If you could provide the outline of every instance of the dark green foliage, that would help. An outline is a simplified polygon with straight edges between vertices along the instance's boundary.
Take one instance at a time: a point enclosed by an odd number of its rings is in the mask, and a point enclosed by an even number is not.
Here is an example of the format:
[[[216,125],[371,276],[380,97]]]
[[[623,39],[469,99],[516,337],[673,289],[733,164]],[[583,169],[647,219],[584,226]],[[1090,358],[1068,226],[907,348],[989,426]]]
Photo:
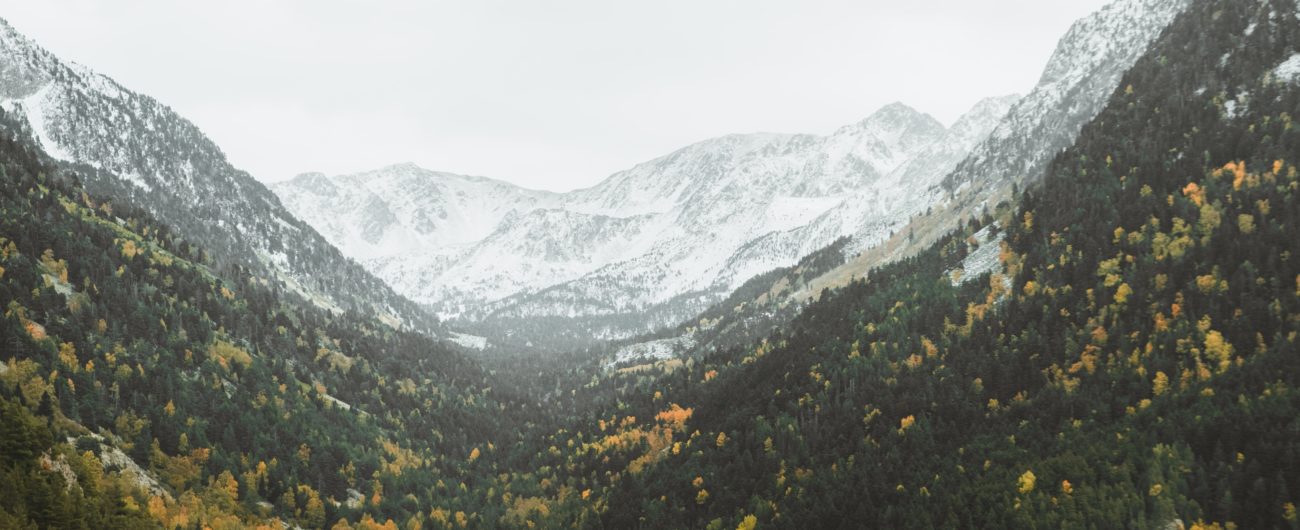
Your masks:
[[[306,485],[326,499],[347,500],[349,487],[367,496],[382,487],[387,501],[339,514],[355,521],[362,510],[379,519],[406,520],[440,506],[477,512],[481,502],[435,484],[468,482],[464,459],[473,447],[507,443],[522,434],[509,427],[537,414],[535,407],[493,386],[479,365],[422,334],[396,330],[363,315],[322,310],[234,263],[217,268],[204,250],[184,240],[140,211],[84,194],[75,177],[46,165],[39,153],[6,130],[0,136],[0,252],[0,362],[12,362],[4,392],[50,425],[40,443],[31,442],[29,429],[6,420],[3,457],[28,465],[55,440],[97,432],[118,435],[117,444],[138,464],[155,472],[176,498],[186,490],[200,491],[224,471],[238,480],[238,517],[252,517],[257,501],[272,502],[271,515],[297,520],[300,509],[280,502]],[[384,467],[397,458],[390,448],[412,452],[400,474]],[[491,474],[498,454],[485,455],[474,473]],[[260,464],[271,465],[265,479],[248,479]],[[197,464],[196,476],[177,471]],[[97,442],[77,444],[98,453]]]
[[[39,528],[82,529],[119,528],[157,528],[158,524],[139,513],[125,510],[118,495],[105,494],[86,485],[66,482],[62,475],[45,469],[51,462],[51,457],[57,458],[52,433],[45,424],[48,418],[35,416],[24,406],[5,398],[0,398],[0,483],[4,484],[5,495],[0,496],[0,528]]]
[[[1300,110],[1300,89],[1269,79],[1270,69],[1300,50],[1300,26],[1290,2],[1196,1],[1124,79],[1106,110],[1083,131],[1076,146],[1058,156],[1042,184],[1030,188],[1007,230],[1009,291],[989,277],[954,287],[942,252],[957,236],[906,262],[888,266],[808,307],[790,326],[767,341],[776,347],[726,350],[659,382],[666,399],[695,409],[688,428],[702,433],[683,454],[614,485],[610,506],[637,506],[604,513],[606,526],[701,527],[718,517],[729,529],[750,513],[765,527],[1157,527],[1174,520],[1233,522],[1243,528],[1290,527],[1285,513],[1300,482],[1300,284],[1300,191],[1293,164],[1300,158],[1300,138],[1290,121]],[[1189,226],[1187,247],[1174,255],[1166,247],[1177,246],[1177,218]],[[644,417],[660,406],[634,399],[623,413]],[[703,476],[710,496],[698,504],[690,481]],[[1246,161],[1242,182],[1225,164]],[[1034,487],[1019,491],[1025,472],[1032,470]],[[1167,388],[1154,391],[1157,371],[1168,379]],[[717,433],[727,433],[725,447],[712,443]],[[699,383],[713,369],[720,373],[711,383]],[[1235,100],[1235,115],[1223,103]]]
[[[684,361],[605,372],[590,351],[552,360],[491,351],[492,373],[423,335],[396,331],[362,315],[321,310],[225,259],[219,260],[128,206],[105,208],[67,175],[50,173],[32,148],[0,133],[0,250],[13,247],[0,262],[0,361],[11,361],[0,386],[0,474],[22,494],[0,500],[0,527],[143,525],[139,508],[149,496],[107,480],[104,492],[64,487],[61,475],[42,469],[42,459],[125,451],[160,477],[171,493],[200,495],[204,514],[234,514],[242,524],[276,515],[311,527],[371,517],[438,528],[462,518],[472,527],[734,528],[751,515],[761,528],[1148,528],[1205,521],[1255,528],[1294,528],[1300,464],[1300,138],[1290,121],[1300,110],[1300,89],[1271,79],[1268,71],[1300,50],[1300,22],[1290,1],[1196,0],[1126,76],[1106,108],[1051,165],[1042,182],[1028,184],[1021,205],[970,223],[916,256],[880,269],[804,307],[769,307],[756,301],[777,282],[798,285],[842,262],[838,247],[757,279],[703,316],[719,323],[701,333],[703,348]],[[968,237],[995,219],[1004,245],[1000,272],[954,284],[952,272],[978,243]],[[360,505],[348,506],[349,488],[362,494]]]

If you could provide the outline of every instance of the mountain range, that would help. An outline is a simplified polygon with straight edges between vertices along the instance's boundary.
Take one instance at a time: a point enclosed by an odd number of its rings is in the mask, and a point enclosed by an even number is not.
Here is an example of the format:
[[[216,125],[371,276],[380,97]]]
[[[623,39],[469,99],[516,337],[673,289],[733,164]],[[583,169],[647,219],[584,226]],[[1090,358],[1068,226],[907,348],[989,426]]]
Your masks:
[[[986,98],[949,127],[899,102],[825,136],[801,134],[738,134],[702,141],[612,175],[590,188],[560,194],[524,189],[501,181],[442,173],[402,164],[359,174],[328,176],[312,172],[272,186],[286,207],[399,292],[443,317],[490,336],[522,334],[529,343],[546,337],[521,331],[529,320],[549,319],[546,334],[619,339],[686,321],[762,272],[789,265],[844,236],[852,239],[844,249],[848,263],[830,275],[842,282],[882,263],[908,256],[963,220],[980,215],[1041,174],[1044,162],[1071,142],[1083,124],[1098,112],[1120,77],[1185,4],[1185,0],[1120,0],[1077,22],[1061,40],[1030,95]],[[896,250],[861,254],[900,235],[909,239]]]
[[[989,100],[949,128],[901,104],[827,135],[750,134],[711,139],[616,174],[593,188],[558,194],[401,165],[353,176],[304,175],[287,184],[317,203],[295,206],[225,163],[217,147],[168,109],[81,67],[59,61],[7,28],[0,35],[0,475],[0,528],[736,528],[741,530],[819,528],[1298,528],[1300,519],[1300,214],[1300,7],[1295,0],[1119,0],[1071,28],[1037,86],[1026,97]],[[401,259],[450,277],[422,279],[418,267],[402,278],[431,292],[467,277],[486,300],[423,298],[382,273]],[[577,347],[543,355],[514,343],[591,332]],[[694,307],[708,307],[649,335],[629,335]],[[454,319],[444,327],[424,313],[433,307]]]
[[[1024,98],[1009,96],[984,100],[949,127],[903,104],[889,105],[863,120],[825,135],[759,133],[731,135],[703,141],[612,175],[591,188],[562,193],[529,190],[496,180],[434,172],[403,163],[360,174],[332,176],[311,173],[268,187],[230,165],[218,147],[189,122],[150,97],[137,94],[84,67],[61,61],[5,25],[0,28],[0,103],[26,122],[30,134],[54,157],[78,168],[90,191],[140,204],[213,252],[222,263],[237,264],[327,308],[376,312],[395,324],[433,325],[428,312],[485,335],[523,335],[518,342],[544,341],[544,336],[523,332],[523,322],[551,319],[548,333],[588,339],[624,338],[688,320],[759,273],[789,265],[844,236],[852,239],[844,248],[848,264],[832,276],[850,278],[879,263],[903,257],[965,218],[978,215],[1034,176],[1050,152],[1068,145],[1084,121],[1094,115],[1120,76],[1186,1],[1182,0],[1121,0],[1076,23],[1059,44],[1037,86]],[[910,240],[897,251],[861,254],[902,234]]]
[[[830,135],[758,134],[734,135],[704,141],[615,174],[593,187],[562,194],[523,189],[500,181],[435,172],[404,163],[365,173],[330,177],[309,173],[272,187],[291,211],[318,229],[329,240],[402,293],[448,318],[467,318],[612,315],[645,312],[648,308],[680,301],[684,294],[711,302],[758,273],[790,263],[844,235],[855,234],[868,243],[880,239],[928,206],[911,200],[908,190],[933,185],[996,125],[1016,97],[985,99],[948,129],[927,114],[896,103]],[[702,307],[698,303],[682,303],[664,324],[685,318]]]

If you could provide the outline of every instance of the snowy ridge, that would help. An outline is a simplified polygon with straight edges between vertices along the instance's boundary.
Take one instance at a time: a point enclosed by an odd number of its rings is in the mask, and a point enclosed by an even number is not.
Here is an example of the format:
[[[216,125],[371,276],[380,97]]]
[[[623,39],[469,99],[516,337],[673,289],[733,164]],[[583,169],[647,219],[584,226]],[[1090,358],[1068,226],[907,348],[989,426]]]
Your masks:
[[[1116,0],[1095,13],[1076,22],[1058,44],[1035,88],[1013,107],[1006,119],[943,182],[949,192],[969,188],[977,194],[996,186],[1008,187],[1038,179],[1047,164],[1059,151],[1072,143],[1085,123],[1095,117],[1118,86],[1121,77],[1160,34],[1188,4],[1188,0]]]
[[[890,250],[862,254],[813,283],[830,285],[868,271],[874,264],[896,260],[957,225],[963,217],[983,209],[1011,193],[1015,185],[1037,178],[1046,162],[1075,138],[1083,124],[1094,117],[1117,87],[1120,78],[1185,7],[1188,0],[1118,0],[1076,23],[1059,43],[1040,80],[1028,97],[985,101],[948,129],[946,140],[930,142],[928,152],[919,152],[886,174],[860,180],[843,195],[842,205],[817,214],[813,221],[766,232],[740,246],[719,266],[716,261],[700,277],[667,269],[655,261],[709,263],[694,256],[646,255],[638,266],[609,268],[597,275],[546,289],[537,294],[522,293],[493,307],[491,317],[545,315],[559,307],[575,313],[599,310],[591,304],[600,284],[620,286],[626,306],[655,308],[653,314],[602,306],[602,310],[627,314],[690,315],[685,304],[647,302],[655,293],[637,285],[678,285],[672,292],[692,293],[679,299],[708,306],[719,284],[732,287],[763,271],[792,262],[791,255],[806,255],[840,234],[854,237],[846,252],[851,255],[882,244],[894,234],[915,230],[920,234],[915,244],[889,245]],[[692,278],[715,278],[713,286],[690,282]],[[803,177],[814,186],[826,186],[827,180]],[[986,260],[969,264],[976,273],[987,266]],[[864,164],[856,173],[869,176],[874,168]],[[769,207],[762,201],[751,203],[751,211]],[[995,247],[991,246],[980,256],[985,259]],[[646,269],[639,277],[628,272]],[[712,240],[705,245],[718,248]]]
[[[49,154],[77,171],[92,191],[144,207],[188,238],[211,249],[221,264],[243,264],[326,307],[361,310],[397,323],[422,319],[422,313],[406,297],[443,315],[477,323],[538,317],[619,317],[622,321],[601,328],[601,337],[624,337],[655,325],[686,318],[761,272],[789,264],[845,235],[853,238],[849,253],[877,246],[933,209],[962,213],[1012,187],[1032,180],[1102,107],[1123,74],[1186,4],[1188,0],[1118,0],[1075,24],[1060,42],[1035,89],[1026,97],[989,98],[949,127],[903,104],[893,104],[828,135],[758,133],[731,135],[703,141],[614,174],[592,188],[561,194],[529,190],[491,179],[433,172],[406,163],[355,175],[305,174],[269,189],[228,164],[222,151],[192,124],[148,96],[136,94],[81,66],[63,63],[0,21],[0,107],[20,120]],[[1275,71],[1279,79],[1294,79],[1300,69],[1288,60]],[[956,219],[930,219],[936,230]]]
[[[1015,200],[1015,188],[1028,186],[1041,176],[1048,162],[1075,139],[1084,124],[1095,117],[1118,88],[1119,81],[1177,15],[1185,9],[1189,0],[1117,0],[1075,23],[1058,44],[1036,87],[1014,105],[993,131],[969,150],[969,154],[935,186],[911,191],[929,198],[918,202],[933,205],[933,212],[909,222],[902,218],[894,237],[875,241],[859,238],[849,251],[857,251],[846,262],[809,282],[810,287],[792,295],[792,300],[814,299],[822,289],[839,287],[881,265],[913,255],[972,217],[986,213],[1002,200]],[[963,275],[983,270],[987,262],[972,263]]]
[[[904,105],[894,104],[826,136],[763,133],[727,136],[701,142],[611,176],[596,186],[526,204],[526,190],[512,189],[511,206],[489,236],[463,247],[430,248],[412,243],[413,253],[366,258],[365,265],[404,294],[447,316],[472,321],[523,319],[540,316],[655,315],[656,319],[686,318],[757,274],[789,264],[845,235],[854,238],[846,250],[852,254],[874,247],[926,216],[929,232],[939,231],[1038,175],[1057,151],[1072,142],[1083,124],[1096,115],[1127,69],[1185,6],[1188,0],[1118,0],[1074,24],[1058,44],[1037,85],[1028,96],[986,99],[949,128]],[[287,186],[276,189],[290,204],[313,189]],[[602,329],[610,337],[647,330],[662,321],[646,318],[642,329]],[[349,256],[366,256],[366,251],[336,240]],[[578,245],[578,251],[559,252],[568,245]]]
[[[0,20],[0,105],[7,115],[17,120],[48,155],[76,173],[91,192],[140,207],[176,229],[180,235],[207,248],[218,265],[237,263],[263,276],[281,280],[285,287],[329,308],[362,309],[387,320],[422,326],[431,322],[427,315],[335,249],[310,226],[294,217],[264,185],[229,164],[223,152],[194,125],[151,97],[132,92],[84,66],[63,62]]]
[[[452,253],[459,248],[486,238],[506,217],[556,204],[556,194],[521,189],[507,183],[484,178],[428,171],[407,162],[360,174],[330,178],[318,173],[303,174],[290,181],[272,185],[273,190],[311,189],[316,193],[280,193],[283,203],[335,245],[350,250],[349,254],[358,260],[403,254],[414,249]]]
[[[286,205],[403,294],[438,311],[443,316],[473,320],[551,316],[630,315],[669,305],[680,306],[661,317],[668,321],[686,317],[755,275],[788,264],[848,234],[867,242],[881,240],[911,216],[924,211],[939,194],[915,192],[931,188],[994,127],[1017,98],[1010,96],[983,101],[951,128],[903,104],[892,104],[827,136],[763,133],[725,136],[700,142],[615,174],[595,186],[560,195],[528,190],[497,181],[442,173],[401,165],[356,175],[325,176],[308,174],[272,187]],[[470,210],[456,207],[458,200],[474,206]]]

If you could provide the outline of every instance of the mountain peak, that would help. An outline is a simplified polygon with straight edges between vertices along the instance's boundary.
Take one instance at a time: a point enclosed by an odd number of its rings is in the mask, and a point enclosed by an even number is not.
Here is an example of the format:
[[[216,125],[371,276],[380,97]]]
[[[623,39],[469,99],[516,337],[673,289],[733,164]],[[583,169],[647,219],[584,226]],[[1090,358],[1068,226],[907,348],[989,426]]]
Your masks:
[[[833,136],[850,135],[857,136],[865,133],[883,139],[889,138],[916,137],[932,138],[942,134],[946,129],[943,124],[928,114],[900,102],[895,102],[882,107],[858,122],[841,128],[835,132]]]
[[[989,109],[995,109],[1000,107],[1013,105],[1018,101],[1023,98],[1023,94],[1015,93],[1006,95],[987,97],[977,102],[967,113],[980,112]]]
[[[943,125],[929,115],[901,102],[894,102],[882,107],[858,123],[859,127],[889,127],[904,124],[914,124],[928,128],[938,127],[943,130]]]
[[[320,190],[332,189],[334,187],[328,176],[321,172],[304,172],[290,179],[285,183],[302,188],[314,188]]]
[[[5,58],[4,63],[0,65],[0,99],[22,99],[35,93],[42,87],[48,83],[52,75],[49,54],[16,30],[4,19],[0,17],[0,55]]]
[[[407,161],[406,162],[394,163],[379,169],[378,172],[420,172],[429,171],[413,162]]]
[[[296,182],[307,182],[326,176],[323,172],[316,171],[314,172],[306,172],[296,175],[289,180]]]
[[[351,178],[355,178],[367,181],[380,179],[393,178],[402,178],[432,176],[435,172],[424,168],[412,162],[407,161],[387,165],[372,169],[346,175],[336,175],[334,178],[346,176]]]
[[[911,106],[898,100],[881,107],[871,115],[873,116],[895,114],[910,114],[919,115],[923,113]]]
[[[966,112],[955,120],[949,129],[954,132],[959,132],[966,129],[979,129],[986,132],[993,127],[985,124],[990,121],[995,123],[1003,118],[1015,104],[1024,97],[1020,94],[1009,94],[1011,95],[998,96],[985,98],[979,101]]]

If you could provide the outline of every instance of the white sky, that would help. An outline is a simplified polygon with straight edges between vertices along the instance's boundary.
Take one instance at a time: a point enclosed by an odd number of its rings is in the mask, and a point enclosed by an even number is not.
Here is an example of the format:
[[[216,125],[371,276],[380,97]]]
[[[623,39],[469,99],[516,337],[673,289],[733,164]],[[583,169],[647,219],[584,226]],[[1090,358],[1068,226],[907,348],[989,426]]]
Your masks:
[[[894,101],[902,101],[949,123],[982,97],[1030,91],[1055,44],[1073,21],[1102,6],[1106,0],[845,0],[464,1],[234,0],[203,2],[163,0],[0,0],[0,17],[63,58],[79,62],[170,105],[213,137],[235,164],[267,182],[282,180],[304,171],[355,172],[409,160],[429,169],[495,177],[533,188],[565,190],[592,185],[609,174],[699,140],[728,133],[758,131],[828,133]]]

